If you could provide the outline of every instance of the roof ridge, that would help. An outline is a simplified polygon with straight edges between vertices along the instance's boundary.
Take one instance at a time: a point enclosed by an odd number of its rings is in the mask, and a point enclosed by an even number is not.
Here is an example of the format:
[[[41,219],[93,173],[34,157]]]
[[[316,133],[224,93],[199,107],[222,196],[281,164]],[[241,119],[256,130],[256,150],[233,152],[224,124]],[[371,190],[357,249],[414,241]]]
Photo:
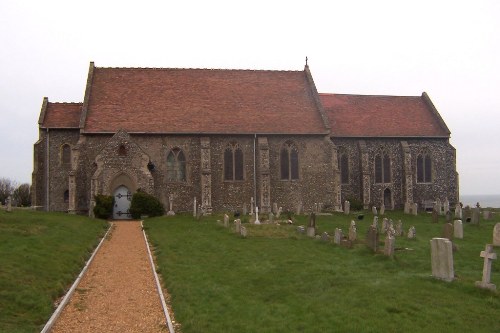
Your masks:
[[[178,67],[180,68],[174,67],[95,67],[95,69],[114,69],[137,70],[166,70],[164,71],[173,70],[186,70],[209,71],[236,71],[259,72],[291,72],[302,73],[304,70],[291,70],[269,69],[254,69],[232,68],[188,68]]]
[[[422,96],[418,95],[388,95],[382,94],[384,95],[366,94],[357,94],[337,93],[319,93],[319,95],[328,96],[351,96],[370,97],[396,97],[408,98],[410,97],[415,98],[419,98]]]
[[[83,102],[47,102],[50,104],[76,104],[83,105]]]

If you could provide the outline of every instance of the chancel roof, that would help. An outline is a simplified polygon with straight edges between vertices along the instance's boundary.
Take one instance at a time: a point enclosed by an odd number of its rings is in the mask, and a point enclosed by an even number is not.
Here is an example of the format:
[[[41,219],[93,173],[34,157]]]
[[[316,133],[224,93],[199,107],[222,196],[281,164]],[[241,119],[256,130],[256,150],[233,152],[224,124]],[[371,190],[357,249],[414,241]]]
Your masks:
[[[56,103],[48,102],[48,99],[44,99],[44,102],[42,108],[41,118],[39,122],[42,128],[79,128],[80,119],[82,108],[82,103]]]
[[[331,126],[331,137],[450,137],[450,131],[433,105],[426,93],[421,96],[384,96],[362,95],[332,94],[319,94],[322,104]]]
[[[328,123],[321,113],[321,106],[309,71],[271,71],[200,69],[111,68],[98,68],[91,65],[91,69],[80,126],[85,133],[113,133],[121,129],[131,133],[171,133],[190,134],[194,133],[247,134],[328,134]]]

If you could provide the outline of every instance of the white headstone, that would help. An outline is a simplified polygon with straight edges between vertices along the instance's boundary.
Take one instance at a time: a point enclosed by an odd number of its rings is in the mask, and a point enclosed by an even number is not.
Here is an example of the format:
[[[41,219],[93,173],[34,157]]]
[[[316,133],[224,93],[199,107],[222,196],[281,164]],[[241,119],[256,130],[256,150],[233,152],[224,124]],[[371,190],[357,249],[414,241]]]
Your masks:
[[[453,255],[452,242],[445,238],[434,238],[430,241],[431,245],[431,255],[432,275],[436,278],[451,282],[454,278]]]
[[[463,239],[463,225],[461,220],[455,220],[454,223],[454,238],[459,239]]]
[[[355,241],[357,237],[357,232],[356,225],[354,220],[352,220],[350,225],[348,239],[351,241]]]
[[[491,268],[492,260],[497,259],[497,255],[493,251],[493,246],[490,244],[486,244],[485,251],[481,251],[480,256],[484,258],[483,271],[482,281],[476,281],[476,286],[492,290],[496,290],[496,286],[491,283]]]
[[[240,226],[240,235],[245,238],[247,237],[247,230],[245,226]]]
[[[500,246],[500,223],[496,223],[493,230],[493,246]]]
[[[378,215],[377,209],[375,205],[374,207],[373,205],[372,210],[373,215]]]
[[[240,234],[241,230],[240,231],[241,227],[241,221],[240,219],[236,219],[234,222],[235,228],[235,232],[239,234]]]
[[[224,223],[224,227],[229,227],[229,216],[226,214],[224,214],[224,221],[223,219]]]
[[[343,237],[343,234],[341,229],[337,228],[335,230],[334,239],[334,243],[338,245],[340,245],[341,241]]]
[[[463,217],[462,208],[460,204],[456,204],[455,211],[455,218],[460,219],[464,218]]]

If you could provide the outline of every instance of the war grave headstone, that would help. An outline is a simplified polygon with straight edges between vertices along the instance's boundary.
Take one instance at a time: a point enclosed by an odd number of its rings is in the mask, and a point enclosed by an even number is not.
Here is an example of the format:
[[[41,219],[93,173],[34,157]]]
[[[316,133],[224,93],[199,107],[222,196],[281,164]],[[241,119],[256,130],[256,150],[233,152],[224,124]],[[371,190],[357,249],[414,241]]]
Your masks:
[[[316,215],[313,211],[310,215],[309,220],[309,224],[307,230],[307,236],[311,237],[315,237],[316,227]]]
[[[493,246],[500,246],[500,223],[496,223],[493,229]]]
[[[493,259],[494,260],[498,258],[495,252],[493,252],[493,244],[487,244],[484,251],[481,251],[480,256],[484,258],[483,270],[482,281],[476,281],[475,285],[479,287],[492,290],[496,290],[496,286],[491,283],[491,267]]]
[[[340,245],[341,241],[343,237],[342,229],[337,228],[335,229],[334,238],[334,243],[338,245]]]
[[[461,220],[455,220],[454,223],[454,238],[459,239],[463,239],[463,224]]]
[[[431,245],[431,256],[432,276],[439,279],[450,282],[454,279],[453,252],[452,247],[452,243],[450,240],[443,238],[434,238],[430,241]]]

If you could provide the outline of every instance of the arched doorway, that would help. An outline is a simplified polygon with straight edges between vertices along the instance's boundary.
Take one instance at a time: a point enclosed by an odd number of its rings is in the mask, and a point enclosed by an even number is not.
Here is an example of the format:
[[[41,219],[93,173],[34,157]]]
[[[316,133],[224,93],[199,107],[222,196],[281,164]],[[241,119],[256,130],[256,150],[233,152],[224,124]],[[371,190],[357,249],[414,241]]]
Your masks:
[[[114,196],[113,219],[131,219],[131,215],[129,211],[131,203],[132,198],[132,194],[128,188],[123,185],[121,185],[114,190]]]
[[[384,191],[384,205],[386,208],[387,209],[392,209],[392,197],[391,190],[388,188],[387,187]]]

